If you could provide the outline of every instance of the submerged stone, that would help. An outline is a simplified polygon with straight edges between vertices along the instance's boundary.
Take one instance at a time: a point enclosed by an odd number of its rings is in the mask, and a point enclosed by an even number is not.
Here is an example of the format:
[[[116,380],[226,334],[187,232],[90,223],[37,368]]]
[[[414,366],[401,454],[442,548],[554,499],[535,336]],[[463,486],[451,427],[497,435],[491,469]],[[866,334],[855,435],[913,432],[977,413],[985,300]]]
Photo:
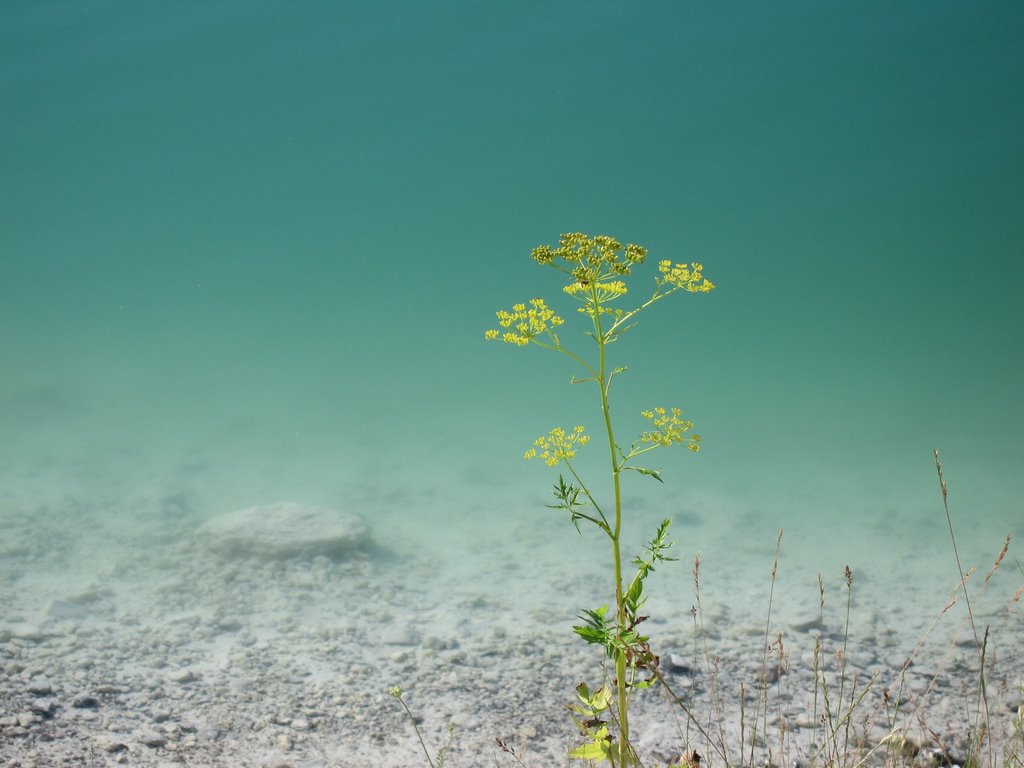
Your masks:
[[[362,518],[352,513],[289,502],[251,507],[219,515],[201,526],[197,533],[208,546],[232,554],[272,557],[287,557],[305,554],[335,556],[346,554],[358,549],[368,542],[368,531]]]

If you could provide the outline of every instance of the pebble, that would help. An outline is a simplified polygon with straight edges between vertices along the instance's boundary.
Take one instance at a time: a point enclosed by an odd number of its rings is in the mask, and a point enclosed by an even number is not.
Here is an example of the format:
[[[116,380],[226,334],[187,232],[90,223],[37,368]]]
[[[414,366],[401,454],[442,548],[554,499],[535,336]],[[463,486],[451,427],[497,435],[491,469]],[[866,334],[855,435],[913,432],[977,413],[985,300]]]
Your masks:
[[[29,641],[38,641],[43,640],[45,636],[41,629],[37,625],[23,622],[12,625],[8,627],[10,637],[17,639]]]
[[[294,746],[294,739],[288,734],[278,734],[275,740],[277,747],[283,751],[291,751]]]
[[[189,668],[187,667],[170,672],[167,677],[170,681],[178,683],[184,683],[191,682],[197,679],[196,674]]]
[[[213,549],[236,555],[286,558],[304,554],[345,555],[357,550],[369,543],[369,531],[363,519],[354,513],[317,507],[291,502],[280,502],[220,514],[207,522],[196,531],[197,538]]]
[[[28,685],[28,692],[35,695],[49,695],[53,693],[53,689],[52,684],[47,680],[42,678],[38,678],[31,681]]]
[[[242,629],[243,625],[242,621],[238,617],[232,616],[227,616],[219,619],[216,625],[218,629],[224,632],[236,632]]]
[[[51,701],[40,698],[36,698],[31,701],[29,705],[30,710],[33,712],[47,717],[51,715],[55,708],[55,704]]]
[[[407,626],[394,626],[383,633],[381,637],[381,642],[386,645],[410,646],[419,644],[420,638],[416,631]]]
[[[688,675],[692,676],[693,672],[691,665],[685,657],[675,653],[671,653],[662,658],[661,667],[663,671],[674,674]]]
[[[163,747],[167,743],[167,739],[163,735],[153,732],[144,732],[139,738],[140,743],[152,748]]]
[[[825,626],[819,615],[798,620],[791,623],[790,626],[794,631],[801,633],[813,631],[823,632],[825,628]]]
[[[79,709],[94,709],[99,708],[100,704],[99,700],[93,696],[85,693],[79,693],[74,696],[70,702],[71,707]]]
[[[458,641],[454,639],[445,639],[434,636],[428,636],[423,642],[423,648],[438,651],[450,650],[458,648]]]
[[[481,727],[481,719],[472,713],[461,712],[454,715],[451,719],[452,725],[453,723],[458,731],[474,731]]]
[[[205,725],[196,729],[196,738],[200,741],[209,743],[216,741],[219,737],[221,732],[217,727],[210,725]]]
[[[46,612],[47,616],[53,619],[60,620],[79,621],[88,618],[90,614],[89,609],[81,605],[65,600],[56,599],[50,602]]]
[[[122,742],[109,736],[103,735],[95,737],[94,742],[99,749],[111,754],[129,750],[128,746]]]

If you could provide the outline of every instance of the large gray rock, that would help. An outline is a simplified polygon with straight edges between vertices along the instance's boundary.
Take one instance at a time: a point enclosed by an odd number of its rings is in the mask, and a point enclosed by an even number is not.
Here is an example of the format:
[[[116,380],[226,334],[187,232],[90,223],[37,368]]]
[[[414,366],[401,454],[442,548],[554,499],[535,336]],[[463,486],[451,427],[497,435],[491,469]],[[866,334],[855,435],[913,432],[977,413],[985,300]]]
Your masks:
[[[232,554],[244,554],[268,557],[287,557],[302,554],[336,556],[352,552],[368,543],[368,532],[363,519],[354,514],[290,502],[281,502],[273,504],[251,507],[219,515],[201,526],[197,533],[208,546]]]

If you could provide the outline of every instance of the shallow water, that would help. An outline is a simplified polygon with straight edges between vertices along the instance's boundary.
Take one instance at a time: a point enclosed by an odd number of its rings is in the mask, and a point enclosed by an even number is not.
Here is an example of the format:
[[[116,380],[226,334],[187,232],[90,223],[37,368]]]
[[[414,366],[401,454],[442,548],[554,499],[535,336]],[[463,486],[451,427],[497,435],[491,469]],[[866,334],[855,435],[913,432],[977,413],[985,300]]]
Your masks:
[[[0,34],[3,166],[0,204],[0,519],[103,530],[191,529],[218,512],[284,499],[354,510],[393,548],[477,573],[480,563],[520,560],[521,530],[541,531],[554,567],[587,567],[596,539],[580,544],[567,521],[543,507],[554,474],[519,458],[535,437],[556,425],[597,424],[594,392],[567,383],[576,370],[553,354],[484,342],[494,311],[539,294],[557,304],[562,282],[529,258],[530,249],[567,231],[605,233],[649,247],[652,260],[701,261],[717,290],[663,301],[616,348],[616,416],[626,443],[646,406],[679,404],[704,438],[704,451],[655,454],[666,484],[629,478],[630,543],[637,546],[661,516],[674,516],[683,561],[702,550],[709,578],[765,586],[778,529],[784,530],[781,577],[795,608],[816,606],[818,572],[838,590],[847,563],[878,602],[896,578],[904,601],[939,610],[958,579],[931,454],[941,448],[961,559],[987,571],[1007,535],[1024,536],[1017,474],[1024,458],[1024,325],[1021,196],[1024,167],[1021,38],[1024,14],[1016,2],[926,2],[833,7],[803,1],[743,10],[658,3],[446,4],[188,4],[174,7],[36,2],[8,6]],[[54,580],[97,565],[69,554]],[[995,582],[1007,600],[1021,579],[1005,568]],[[593,443],[580,465],[601,477],[600,447]],[[649,290],[653,265],[634,275],[634,296]],[[686,561],[670,579],[673,595],[691,580]],[[541,589],[517,597],[525,605],[559,599]],[[588,339],[566,329],[562,336],[587,352]]]

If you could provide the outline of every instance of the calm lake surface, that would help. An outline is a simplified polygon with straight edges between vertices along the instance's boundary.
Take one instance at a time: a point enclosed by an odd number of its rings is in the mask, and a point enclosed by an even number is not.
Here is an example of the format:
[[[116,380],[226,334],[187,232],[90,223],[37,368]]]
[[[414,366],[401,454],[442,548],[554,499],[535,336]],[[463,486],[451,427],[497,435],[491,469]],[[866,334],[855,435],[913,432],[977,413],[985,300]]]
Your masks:
[[[1007,534],[1024,535],[1020,485],[1024,407],[1024,131],[1024,7],[1015,2],[785,3],[731,8],[685,3],[135,3],[9,2],[0,14],[0,153],[0,516],[40,515],[89,522],[90,516],[157,515],[153,500],[185,494],[196,523],[220,511],[285,499],[346,508],[410,528],[484,524],[499,533],[512,517],[563,533],[568,522],[542,507],[555,473],[520,459],[536,437],[557,425],[599,427],[595,391],[568,383],[580,371],[559,355],[484,342],[497,310],[538,295],[575,321],[559,275],[532,262],[530,250],[567,232],[605,233],[651,249],[625,303],[652,290],[655,261],[701,262],[716,291],[659,302],[613,351],[624,367],[612,396],[623,444],[642,429],[641,408],[679,405],[705,440],[701,454],[667,450],[651,457],[666,483],[630,476],[627,500],[640,518],[631,541],[660,515],[676,516],[686,550],[753,543],[770,553],[781,527],[813,568],[878,567],[904,556],[937,562],[955,584],[932,451],[941,448],[964,558],[987,567]],[[579,465],[604,493],[601,445],[593,443]],[[568,323],[561,338],[588,355],[593,343]],[[495,534],[480,547],[516,548],[514,539]]]

